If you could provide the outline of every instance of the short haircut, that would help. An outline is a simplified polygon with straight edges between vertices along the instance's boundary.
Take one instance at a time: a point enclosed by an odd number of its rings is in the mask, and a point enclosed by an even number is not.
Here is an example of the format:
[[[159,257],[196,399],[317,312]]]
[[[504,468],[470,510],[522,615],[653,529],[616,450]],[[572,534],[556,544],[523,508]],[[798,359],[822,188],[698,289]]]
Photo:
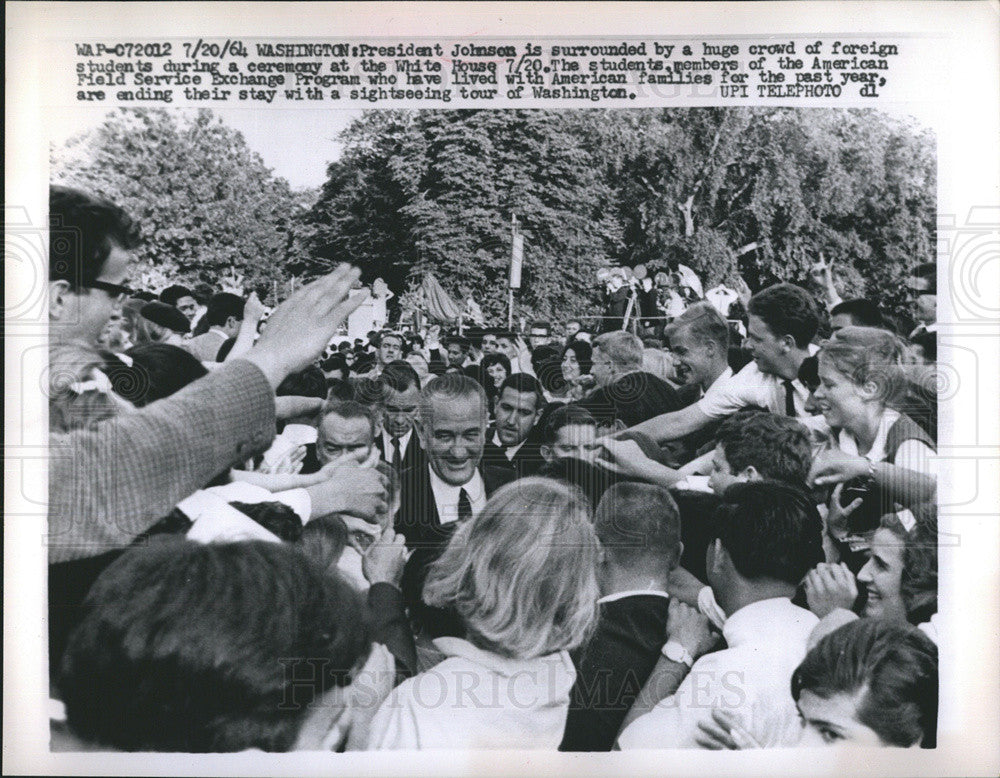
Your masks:
[[[735,483],[727,489],[713,515],[713,534],[720,540],[740,576],[747,579],[773,579],[797,586],[808,571],[825,559],[822,544],[822,522],[811,497],[802,490],[774,481]]]
[[[287,504],[277,501],[267,501],[252,503],[234,502],[229,504],[250,518],[283,541],[288,542],[296,542],[300,537],[303,530],[302,518]]]
[[[863,327],[847,327],[837,331],[829,340],[821,342],[818,354],[819,360],[830,360],[835,368],[855,384],[860,385],[871,382],[877,387],[881,401],[888,405],[898,401],[907,390],[907,380],[903,365],[904,348],[903,343],[899,338],[887,330]]]
[[[600,350],[618,370],[642,370],[643,356],[644,347],[640,338],[630,333],[618,330],[604,333],[593,340],[592,346],[594,350]]]
[[[853,323],[857,326],[880,328],[885,328],[885,323],[881,311],[876,303],[870,300],[862,298],[855,298],[841,301],[830,310],[830,316],[843,315],[850,316]]]
[[[50,281],[66,281],[74,291],[87,287],[99,277],[114,246],[129,250],[136,248],[139,242],[139,228],[122,208],[109,201],[70,187],[52,185],[49,189],[49,275]]]
[[[342,518],[335,513],[313,519],[303,526],[296,542],[304,555],[322,570],[327,570],[338,562],[345,548],[348,544],[348,530]]]
[[[213,295],[208,304],[205,319],[209,325],[218,326],[224,325],[230,317],[243,321],[245,301],[238,295],[226,292]]]
[[[322,371],[317,367],[312,365],[300,371],[289,375],[280,383],[275,392],[276,396],[299,396],[325,399],[328,391],[326,379]]]
[[[812,454],[810,439],[807,429],[794,419],[766,412],[737,413],[723,422],[718,431],[716,440],[725,453],[725,458],[733,473],[739,473],[752,465],[763,478],[779,481],[804,489],[811,466]]]
[[[510,388],[519,393],[532,393],[535,397],[535,408],[537,412],[544,407],[546,403],[542,387],[537,378],[528,374],[522,373],[515,373],[510,375],[502,382],[498,396],[502,395],[505,389]]]
[[[445,338],[444,343],[446,349],[452,345],[458,345],[463,352],[467,352],[470,348],[471,344],[467,338],[457,335],[453,335]]]
[[[568,404],[556,409],[548,418],[543,435],[543,444],[550,445],[555,444],[559,430],[567,426],[576,425],[592,426],[597,427],[597,422],[592,414],[584,408],[574,404]]]
[[[405,345],[405,339],[401,333],[391,330],[383,330],[377,335],[378,339],[378,345],[381,346],[387,338],[391,338],[397,340],[401,348]]]
[[[621,480],[616,474],[599,465],[572,457],[560,457],[541,464],[536,475],[557,480],[568,484],[580,490],[587,499],[590,505],[597,505],[608,489]]]
[[[376,431],[377,423],[376,415],[370,406],[356,400],[331,400],[324,405],[322,411],[322,418],[334,414],[345,420],[356,419],[362,419],[368,422],[373,439]]]
[[[184,348],[162,343],[148,343],[131,348],[125,355],[131,365],[118,361],[104,368],[116,394],[139,408],[167,397],[196,380],[206,375],[208,371],[196,357]]]
[[[557,391],[563,388],[565,383],[562,376],[561,365],[561,352],[559,348],[551,344],[544,344],[535,348],[531,352],[531,361],[532,369],[546,391]]]
[[[199,282],[193,286],[191,293],[198,303],[206,306],[214,293],[214,289],[210,284],[203,282]]]
[[[797,376],[798,380],[811,392],[815,391],[821,383],[818,374],[818,359],[814,354],[805,358],[800,365]]]
[[[194,297],[193,293],[187,287],[180,285],[170,285],[160,292],[159,299],[160,301],[169,305],[176,306],[178,301],[185,297]]]
[[[320,367],[323,372],[331,372],[336,371],[340,372],[342,376],[342,380],[346,380],[350,373],[350,368],[347,364],[346,359],[340,351],[336,351],[321,362]]]
[[[673,335],[685,332],[694,340],[702,344],[713,342],[718,348],[719,353],[724,356],[728,353],[729,345],[729,327],[726,321],[709,302],[699,302],[692,305],[674,320],[667,330],[666,335],[668,339]]]
[[[776,338],[791,335],[799,349],[805,349],[816,334],[819,324],[819,313],[817,305],[812,295],[801,287],[788,283],[777,283],[759,292],[750,299],[748,307],[749,313],[760,318]]]
[[[531,322],[529,328],[529,333],[531,329],[544,329],[548,332],[551,332],[552,327],[550,322],[542,319],[538,319]]]
[[[419,376],[410,364],[402,360],[395,360],[384,367],[379,379],[387,388],[397,392],[403,392],[412,387],[421,388]],[[383,400],[387,398],[383,394]]]
[[[593,349],[592,345],[582,340],[571,340],[565,347],[561,356],[564,360],[567,352],[572,352],[578,362],[581,374],[587,374],[591,373],[592,365],[592,353]]]
[[[529,659],[580,646],[588,637],[596,619],[598,592],[596,573],[598,545],[590,520],[590,506],[578,490],[548,478],[525,478],[500,488],[487,502],[480,515],[459,527],[441,557],[431,566],[423,591],[424,603],[433,607],[453,607],[464,623],[470,641],[481,648],[510,658]]]
[[[420,409],[419,416],[421,423],[426,423],[431,420],[432,410],[432,402],[436,399],[442,399],[451,402],[474,398],[478,401],[484,422],[488,413],[488,401],[483,387],[475,380],[461,373],[447,373],[430,379],[421,391]]]
[[[915,626],[884,620],[864,618],[852,621],[822,638],[809,652],[791,677],[791,695],[797,702],[804,690],[824,699],[842,695],[857,699],[857,720],[872,730],[889,746],[910,747],[918,744],[927,748],[935,747],[938,704],[938,653],[936,644]]]
[[[676,567],[680,554],[681,531],[679,510],[669,491],[664,486],[632,482],[620,482],[609,488],[604,494],[597,506],[594,519],[595,531],[603,549],[619,568],[634,570],[645,561],[662,566],[664,573]]]
[[[82,622],[72,636],[63,659],[60,685],[70,728],[87,741],[126,751],[232,752],[254,748],[269,751],[290,750],[309,707],[326,691],[349,682],[351,670],[370,648],[362,604],[344,581],[325,575],[291,545],[266,542],[201,544],[180,539],[152,543],[126,552],[101,574],[86,597]]]

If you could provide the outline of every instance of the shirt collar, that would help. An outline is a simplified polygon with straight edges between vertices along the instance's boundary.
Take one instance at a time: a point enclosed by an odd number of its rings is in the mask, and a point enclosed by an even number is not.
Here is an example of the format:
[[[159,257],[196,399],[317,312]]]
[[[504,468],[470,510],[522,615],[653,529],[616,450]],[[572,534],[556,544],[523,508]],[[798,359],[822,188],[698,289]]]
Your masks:
[[[722,629],[724,638],[730,649],[744,643],[760,642],[764,640],[782,640],[784,632],[796,622],[815,617],[812,613],[792,604],[790,598],[778,597],[758,601],[745,606],[728,617]]]
[[[399,442],[401,456],[405,454],[408,445],[413,432],[412,427],[406,434],[398,438]],[[391,459],[392,453],[392,437],[387,431],[383,430],[382,435],[383,436],[384,450]]]
[[[463,485],[455,486],[445,483],[435,472],[429,462],[427,466],[429,474],[433,496],[438,509],[439,519],[443,524],[457,519],[457,508],[460,490],[465,489],[470,501],[474,516],[486,499],[484,482],[478,468],[474,472],[470,481]]]
[[[504,447],[500,440],[497,432],[494,432],[492,442],[505,453],[508,460],[512,460],[518,451],[522,448],[526,441],[527,440],[523,440],[515,446]]]
[[[223,330],[216,326],[212,326],[208,331],[209,333],[213,333],[218,335],[225,339],[229,339],[229,335]]]

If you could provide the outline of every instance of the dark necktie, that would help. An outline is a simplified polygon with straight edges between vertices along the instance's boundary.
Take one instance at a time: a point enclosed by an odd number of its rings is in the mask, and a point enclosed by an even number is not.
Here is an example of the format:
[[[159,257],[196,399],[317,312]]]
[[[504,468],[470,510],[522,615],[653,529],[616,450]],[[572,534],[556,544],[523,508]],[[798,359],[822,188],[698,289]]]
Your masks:
[[[791,380],[786,380],[782,382],[785,389],[785,415],[789,417],[796,417],[797,413],[795,408],[794,395],[794,389]]]
[[[459,522],[463,522],[472,518],[472,510],[471,501],[468,494],[464,488],[461,488],[459,493],[458,504],[458,518]]]
[[[400,442],[398,438],[392,437],[392,443],[393,451],[391,464],[394,470],[399,471],[401,467],[401,459]]]

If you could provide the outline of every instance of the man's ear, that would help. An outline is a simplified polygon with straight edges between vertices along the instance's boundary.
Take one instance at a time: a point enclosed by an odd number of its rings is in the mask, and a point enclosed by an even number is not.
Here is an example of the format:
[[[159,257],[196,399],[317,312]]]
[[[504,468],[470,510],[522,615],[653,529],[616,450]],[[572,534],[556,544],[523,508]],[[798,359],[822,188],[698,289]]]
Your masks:
[[[762,480],[763,476],[759,472],[753,465],[749,465],[737,476],[742,481],[750,482]]]
[[[791,351],[796,349],[797,345],[793,336],[788,333],[780,338],[780,341],[785,352]]]
[[[542,444],[540,447],[540,452],[542,456],[546,462],[552,462],[554,457],[552,449],[550,445],[546,444]]]
[[[49,301],[49,317],[54,320],[59,320],[65,317],[66,300],[66,296],[70,291],[70,283],[64,280],[57,280],[49,282],[49,289],[48,293]]]

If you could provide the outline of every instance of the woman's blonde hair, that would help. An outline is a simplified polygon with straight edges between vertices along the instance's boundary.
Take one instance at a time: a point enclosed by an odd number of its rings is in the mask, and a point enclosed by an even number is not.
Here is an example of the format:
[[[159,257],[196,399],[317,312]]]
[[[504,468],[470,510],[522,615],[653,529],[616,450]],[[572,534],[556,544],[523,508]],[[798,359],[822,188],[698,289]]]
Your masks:
[[[899,400],[906,390],[906,375],[903,368],[904,346],[901,340],[889,331],[866,327],[846,327],[839,330],[829,339],[820,344],[819,357],[830,360],[836,369],[857,385],[873,382],[878,388],[878,399],[889,406]]]
[[[464,621],[470,641],[486,650],[512,658],[528,659],[575,648],[586,640],[595,623],[599,593],[596,575],[598,543],[590,521],[590,507],[584,495],[572,486],[551,479],[534,477],[519,480],[496,491],[478,517],[459,528],[442,556],[431,566],[422,595],[429,606],[454,608]]]

